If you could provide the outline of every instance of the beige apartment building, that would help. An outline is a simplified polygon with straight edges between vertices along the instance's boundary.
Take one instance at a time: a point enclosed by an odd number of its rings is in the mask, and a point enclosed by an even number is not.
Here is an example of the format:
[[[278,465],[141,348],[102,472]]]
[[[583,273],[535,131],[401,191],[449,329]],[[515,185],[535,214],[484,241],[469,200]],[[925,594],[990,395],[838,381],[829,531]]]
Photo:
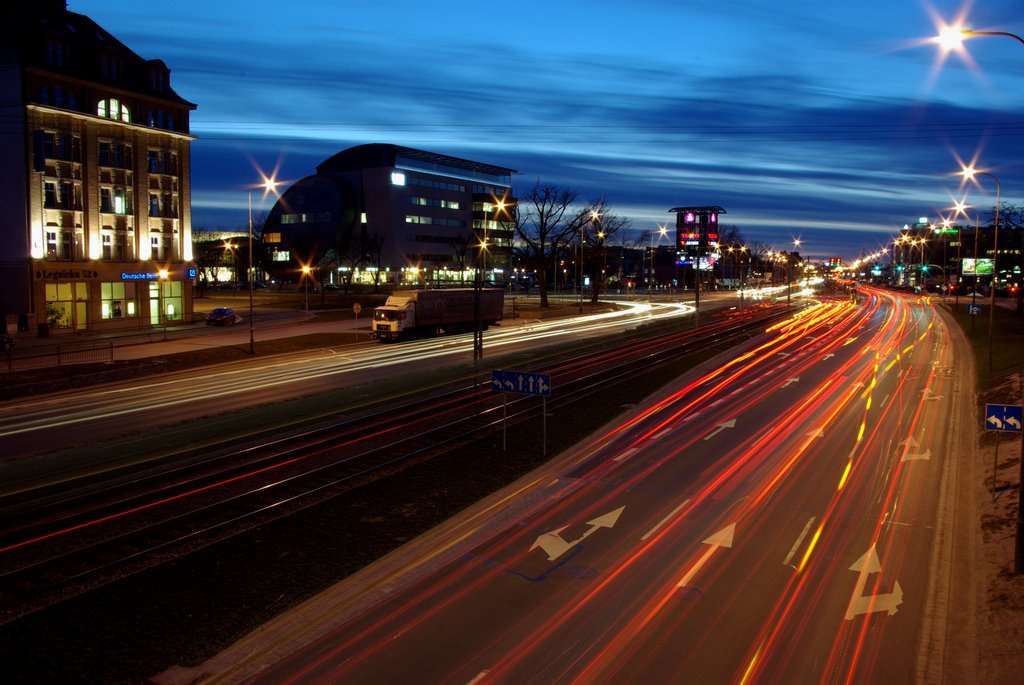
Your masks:
[[[192,320],[192,288],[195,272],[191,251],[189,115],[196,106],[180,97],[170,86],[170,71],[162,61],[143,59],[86,16],[68,11],[64,0],[40,0],[14,3],[4,9],[0,40],[0,167],[4,181],[0,190],[5,210],[0,216],[0,314],[6,330],[41,336],[119,329],[145,328]]]

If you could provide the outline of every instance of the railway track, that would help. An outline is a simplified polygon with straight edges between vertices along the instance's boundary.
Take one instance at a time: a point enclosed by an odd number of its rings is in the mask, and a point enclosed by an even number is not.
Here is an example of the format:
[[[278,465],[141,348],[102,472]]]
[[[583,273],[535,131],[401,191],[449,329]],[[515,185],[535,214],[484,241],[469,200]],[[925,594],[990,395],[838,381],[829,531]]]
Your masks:
[[[253,446],[182,455],[170,466],[0,506],[0,622],[166,560],[171,559],[341,493],[502,428],[502,401],[509,425],[536,416],[540,405],[532,398],[502,397],[475,379],[466,380],[423,397],[410,398],[283,436],[267,434]],[[708,317],[700,328],[658,325],[613,342],[605,340],[536,358],[526,371],[550,373],[557,391],[551,405],[562,406],[581,401],[618,379],[650,371],[713,346],[724,349],[764,330],[767,324],[792,314],[791,308],[767,307],[759,310]]]

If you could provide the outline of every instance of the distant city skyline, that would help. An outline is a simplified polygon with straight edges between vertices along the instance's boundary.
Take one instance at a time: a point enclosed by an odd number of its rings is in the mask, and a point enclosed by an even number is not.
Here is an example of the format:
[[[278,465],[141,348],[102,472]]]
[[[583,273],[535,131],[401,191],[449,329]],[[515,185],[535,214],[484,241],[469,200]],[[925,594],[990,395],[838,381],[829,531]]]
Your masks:
[[[975,162],[999,178],[1003,202],[1024,205],[1024,46],[994,36],[969,40],[965,52],[945,54],[932,40],[944,23],[961,18],[974,29],[1024,32],[1017,0],[969,4],[946,2],[775,3],[764,0],[739,0],[728,7],[706,0],[680,4],[656,0],[541,3],[527,0],[505,9],[464,2],[321,3],[310,0],[266,5],[224,0],[162,4],[69,0],[69,10],[88,15],[141,56],[167,62],[175,91],[199,106],[192,119],[193,226],[228,230],[246,225],[247,185],[259,184],[261,171],[288,182],[313,174],[315,165],[347,147],[368,142],[395,143],[518,169],[514,184],[520,193],[538,179],[579,189],[581,201],[605,196],[615,213],[628,217],[639,232],[674,223],[669,207],[720,204],[747,238],[783,250],[800,238],[800,251],[809,258],[852,257],[884,247],[901,226],[924,216],[933,219],[963,196],[983,212],[996,204],[992,179],[960,188],[958,160]],[[270,210],[272,201],[255,192],[254,209]]]

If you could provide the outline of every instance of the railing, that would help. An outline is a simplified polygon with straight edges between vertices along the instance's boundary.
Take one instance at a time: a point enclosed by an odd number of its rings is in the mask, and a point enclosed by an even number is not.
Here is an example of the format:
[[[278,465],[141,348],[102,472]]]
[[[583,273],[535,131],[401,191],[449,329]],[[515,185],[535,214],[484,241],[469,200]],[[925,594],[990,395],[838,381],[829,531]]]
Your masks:
[[[113,362],[113,342],[86,344],[78,343],[28,347],[21,349],[14,348],[4,353],[0,353],[0,372],[4,373],[92,362]]]

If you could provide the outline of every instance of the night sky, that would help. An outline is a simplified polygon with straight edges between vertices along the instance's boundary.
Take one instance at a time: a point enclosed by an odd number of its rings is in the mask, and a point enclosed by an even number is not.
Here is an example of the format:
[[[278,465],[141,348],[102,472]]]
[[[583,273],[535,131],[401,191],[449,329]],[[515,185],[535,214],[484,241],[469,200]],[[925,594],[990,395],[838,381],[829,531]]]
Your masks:
[[[1004,37],[972,37],[961,52],[946,53],[931,40],[941,25],[961,17],[970,28],[1024,34],[1024,8],[1019,0],[991,0],[974,4],[904,0],[587,0],[520,0],[514,3],[404,0],[292,0],[288,2],[68,0],[69,9],[89,16],[142,57],[167,62],[176,92],[199,106],[192,118],[193,227],[213,229],[245,227],[247,187],[266,173],[291,182],[314,172],[315,165],[347,146],[371,142],[400,144],[518,169],[513,185],[523,190],[538,179],[577,188],[583,200],[605,195],[613,210],[644,231],[675,222],[668,209],[680,205],[722,205],[747,239],[789,249],[798,237],[804,256],[852,258],[886,245],[899,228],[923,215],[933,219],[963,196],[985,211],[995,205],[995,182],[982,176],[981,187],[959,185],[959,160],[975,163],[999,178],[1003,201],[1024,205],[1024,45]],[[257,192],[256,209],[270,209]]]

